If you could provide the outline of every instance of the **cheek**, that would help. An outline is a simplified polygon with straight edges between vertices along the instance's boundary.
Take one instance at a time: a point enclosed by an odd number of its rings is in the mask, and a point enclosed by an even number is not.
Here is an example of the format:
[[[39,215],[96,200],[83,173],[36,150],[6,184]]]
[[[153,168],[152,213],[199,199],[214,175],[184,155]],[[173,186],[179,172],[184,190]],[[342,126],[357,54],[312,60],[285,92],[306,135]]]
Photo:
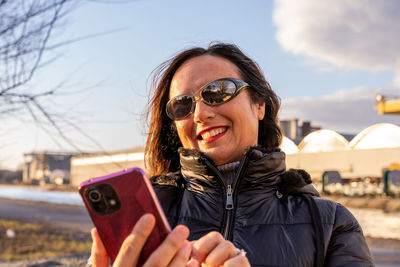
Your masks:
[[[182,120],[175,122],[176,127],[178,135],[183,145],[187,144],[188,141],[192,139],[192,134],[193,122],[192,122],[188,119],[184,120]]]
[[[241,142],[246,146],[256,145],[257,144],[258,136],[258,129],[259,121],[258,110],[255,105],[251,105],[251,106],[246,107],[246,112],[242,112],[239,116],[240,118],[238,127],[239,126],[237,130],[241,139]]]

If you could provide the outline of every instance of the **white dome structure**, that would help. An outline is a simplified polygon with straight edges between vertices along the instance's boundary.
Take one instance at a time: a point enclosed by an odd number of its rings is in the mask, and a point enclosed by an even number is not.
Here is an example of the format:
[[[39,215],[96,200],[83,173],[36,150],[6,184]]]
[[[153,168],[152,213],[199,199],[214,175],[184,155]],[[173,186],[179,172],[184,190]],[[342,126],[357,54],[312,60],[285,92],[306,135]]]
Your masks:
[[[298,152],[299,150],[296,144],[291,140],[285,136],[283,136],[281,145],[280,147],[283,152],[285,152],[285,154],[293,154]]]
[[[354,137],[349,144],[352,149],[362,149],[385,148],[389,148],[400,147],[400,127],[396,125],[388,123],[380,123],[371,126],[363,130]]]
[[[304,137],[304,138],[301,142],[298,147],[301,152],[323,152],[349,149],[349,144],[347,140],[343,136],[332,130],[323,129],[321,130],[315,131],[311,133]]]

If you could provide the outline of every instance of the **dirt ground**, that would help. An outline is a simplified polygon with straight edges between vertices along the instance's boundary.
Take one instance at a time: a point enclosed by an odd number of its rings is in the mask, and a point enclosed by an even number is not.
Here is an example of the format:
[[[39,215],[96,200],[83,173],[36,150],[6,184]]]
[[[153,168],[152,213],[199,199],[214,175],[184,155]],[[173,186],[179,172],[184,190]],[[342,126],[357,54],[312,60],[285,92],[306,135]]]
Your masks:
[[[43,258],[64,255],[69,255],[90,253],[91,241],[90,235],[76,230],[74,231],[60,227],[41,223],[30,223],[11,220],[0,219],[0,249],[0,259],[11,261],[24,259]]]

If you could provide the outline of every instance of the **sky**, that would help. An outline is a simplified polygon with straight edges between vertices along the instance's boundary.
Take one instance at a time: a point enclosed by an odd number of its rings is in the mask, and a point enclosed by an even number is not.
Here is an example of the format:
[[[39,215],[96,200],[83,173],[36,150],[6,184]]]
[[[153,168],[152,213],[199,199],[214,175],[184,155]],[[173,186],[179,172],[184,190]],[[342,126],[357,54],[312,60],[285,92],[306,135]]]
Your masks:
[[[299,1],[283,0],[270,1],[266,0],[205,0],[201,1],[181,0],[142,0],[138,1],[89,1],[75,7],[53,34],[51,42],[56,43],[86,36],[93,36],[67,45],[46,54],[44,60],[51,62],[38,71],[29,86],[33,90],[42,90],[55,87],[62,83],[57,95],[47,103],[49,109],[67,119],[74,124],[62,124],[62,131],[74,143],[74,147],[62,140],[53,129],[48,134],[29,117],[1,119],[0,124],[0,168],[17,168],[23,161],[23,153],[38,151],[112,151],[143,147],[146,139],[146,124],[143,115],[148,97],[151,73],[158,65],[184,49],[196,46],[205,47],[213,41],[234,43],[259,64],[269,82],[281,100],[280,119],[295,119],[310,121],[314,125],[344,133],[355,134],[373,124],[386,122],[399,124],[400,117],[391,115],[379,116],[373,108],[375,94],[380,93],[400,96],[400,1],[394,0],[379,1],[371,0],[303,0]]]

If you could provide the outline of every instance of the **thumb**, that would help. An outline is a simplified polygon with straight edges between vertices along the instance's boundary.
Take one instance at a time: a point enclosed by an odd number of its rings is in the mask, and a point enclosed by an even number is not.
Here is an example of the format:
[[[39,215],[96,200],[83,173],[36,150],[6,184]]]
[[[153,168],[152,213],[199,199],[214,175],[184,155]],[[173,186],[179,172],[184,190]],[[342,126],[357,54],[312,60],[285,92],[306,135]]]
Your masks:
[[[101,241],[100,237],[96,228],[93,228],[91,231],[92,240],[93,240],[91,252],[91,256],[92,266],[95,267],[108,267],[110,262],[109,258],[102,241]]]

